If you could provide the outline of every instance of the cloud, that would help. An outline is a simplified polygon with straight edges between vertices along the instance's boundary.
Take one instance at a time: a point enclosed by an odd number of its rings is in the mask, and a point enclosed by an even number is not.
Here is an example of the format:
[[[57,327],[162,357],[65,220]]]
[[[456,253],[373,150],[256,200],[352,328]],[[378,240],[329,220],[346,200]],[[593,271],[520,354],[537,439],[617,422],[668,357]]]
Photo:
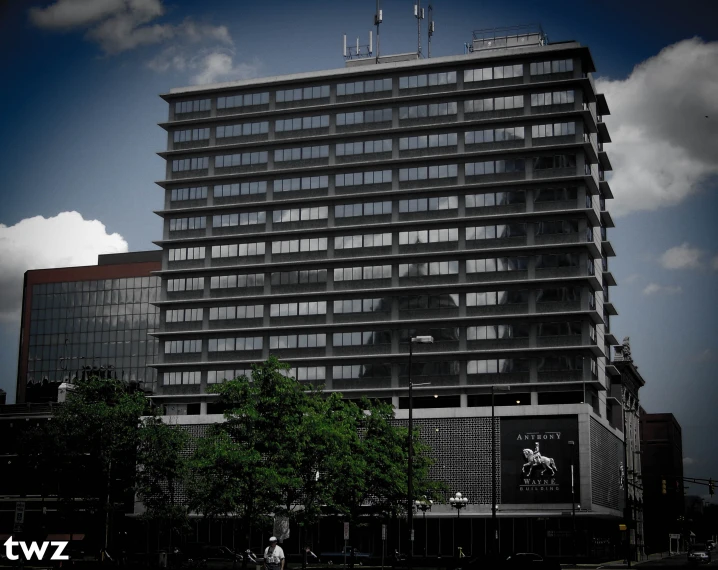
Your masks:
[[[698,269],[703,266],[702,259],[705,253],[698,248],[691,247],[686,241],[682,245],[671,248],[662,254],[659,260],[661,265],[666,269]]]
[[[685,466],[692,465],[695,463],[695,460],[689,457],[684,457],[683,459],[683,463]]]
[[[226,26],[214,26],[207,24],[200,24],[188,19],[176,25],[165,23],[151,23],[165,13],[161,0],[58,0],[44,8],[32,8],[29,12],[30,21],[38,27],[53,30],[87,29],[86,38],[98,44],[106,54],[113,55],[142,46],[162,43],[172,40],[195,44],[201,41],[216,42],[223,45],[233,45],[232,39]]]
[[[641,276],[637,273],[633,273],[626,277],[626,278],[622,279],[622,282],[626,284],[632,284],[636,282],[640,277]]]
[[[677,204],[701,189],[710,178],[718,173],[718,139],[715,135],[718,107],[718,42],[705,42],[696,37],[669,46],[653,57],[637,65],[626,80],[596,79],[597,90],[605,94],[611,113],[604,119],[614,142],[606,147],[616,173],[609,173],[610,184],[616,199],[612,212],[619,215],[642,210],[652,210]]]
[[[659,293],[672,294],[678,294],[682,292],[682,288],[679,286],[663,286],[655,283],[651,283],[645,287],[643,291],[643,295],[650,295]]]
[[[98,254],[127,252],[128,244],[119,233],[108,234],[105,225],[97,220],[85,220],[79,212],[61,212],[56,217],[46,218],[39,216],[25,219],[12,226],[0,225],[0,321],[17,321],[21,310],[23,278],[25,270],[86,265],[96,265]]]
[[[235,53],[232,49],[216,50],[211,49],[189,50],[181,46],[173,45],[168,47],[147,63],[148,67],[157,72],[177,71],[182,72],[188,71],[192,72],[191,83],[202,85],[214,83],[232,81],[257,77],[262,66],[261,62],[256,59],[250,63],[242,62],[234,64]]]

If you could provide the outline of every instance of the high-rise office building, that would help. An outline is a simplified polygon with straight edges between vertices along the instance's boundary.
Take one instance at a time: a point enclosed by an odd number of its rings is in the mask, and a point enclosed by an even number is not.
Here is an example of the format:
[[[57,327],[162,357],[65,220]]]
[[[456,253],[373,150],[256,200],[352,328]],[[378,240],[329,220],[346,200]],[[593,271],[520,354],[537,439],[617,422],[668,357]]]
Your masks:
[[[422,59],[412,56],[349,60],[343,69],[174,89],[163,96],[169,106],[165,180],[158,183],[165,191],[163,248],[157,395],[188,423],[201,424],[217,419],[208,386],[241,374],[272,353],[291,363],[297,378],[355,398],[366,395],[392,402],[398,419],[407,419],[410,338],[431,335],[434,344],[414,344],[411,377],[423,385],[414,389],[414,418],[438,459],[433,473],[470,499],[465,516],[485,519],[491,514],[492,391],[500,420],[495,425],[500,524],[518,550],[545,543],[549,554],[568,554],[571,505],[577,504],[583,553],[616,547],[617,532],[604,521],[622,512],[622,425],[606,403],[606,365],[615,338],[611,335],[608,258],[614,253],[605,233],[613,224],[605,202],[613,196],[603,173],[612,168],[602,145],[611,141],[601,117],[610,111],[593,83],[594,63],[588,48],[576,42],[547,43],[541,32],[502,37],[476,35],[466,55]],[[450,541],[427,531],[431,552],[452,552]],[[451,516],[450,505],[437,505],[429,520]]]

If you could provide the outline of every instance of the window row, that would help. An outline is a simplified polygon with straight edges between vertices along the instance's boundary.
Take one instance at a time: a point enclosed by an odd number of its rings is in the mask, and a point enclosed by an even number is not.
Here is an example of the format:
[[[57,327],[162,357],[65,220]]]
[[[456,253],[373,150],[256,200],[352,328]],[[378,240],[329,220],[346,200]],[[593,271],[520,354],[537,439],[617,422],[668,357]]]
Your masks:
[[[455,164],[441,165],[407,168],[403,168],[399,170],[399,181],[409,181],[433,179],[452,178],[458,176],[458,165]]]
[[[410,150],[430,148],[452,146],[456,146],[458,137],[456,133],[444,133],[446,134],[425,135],[400,138],[399,143],[400,150]]]
[[[324,158],[329,157],[329,149],[328,145],[317,145],[319,146],[301,147],[274,150],[274,158],[275,162],[293,161],[313,159]]]
[[[269,92],[263,92],[259,93],[246,94],[226,97],[219,97],[217,100],[217,108],[219,109],[232,108],[244,106],[248,106],[265,105],[269,103]]]
[[[480,99],[476,100],[464,100],[464,113],[470,113],[484,112],[515,109],[523,109],[524,105],[523,95],[518,95],[514,96],[510,96]]]
[[[313,116],[297,118],[282,119],[275,121],[275,132],[286,132],[290,131],[323,128],[329,127],[330,120],[329,115],[321,115],[319,116]]]
[[[391,265],[378,265],[374,266],[366,266],[354,267],[334,268],[334,282],[344,281],[361,280],[386,279],[391,279],[392,268]]]
[[[517,64],[513,65],[499,66],[468,70],[464,70],[464,83],[522,77],[524,73],[522,64]]]
[[[458,196],[441,196],[443,197],[426,198],[412,199],[399,201],[399,213],[409,213],[425,211],[434,211],[458,209]],[[386,204],[392,204],[388,202]]]
[[[336,250],[360,248],[365,247],[375,247],[392,246],[392,233],[381,233],[379,234],[368,234],[341,236],[334,237],[334,246]]]
[[[273,211],[273,222],[277,223],[303,221],[324,219],[328,219],[328,206],[319,206],[321,207],[302,208],[298,208],[282,210],[277,210]]]
[[[276,92],[276,102],[280,103],[313,99],[324,98],[328,98],[330,95],[330,85],[324,85],[322,86],[318,86],[284,90],[280,90]]]
[[[456,83],[456,71],[451,71],[409,76],[399,78],[399,90],[405,89],[420,88],[430,86],[447,85]]]
[[[467,208],[484,207],[488,207],[515,204],[524,204],[526,199],[524,190],[517,190],[515,191],[489,192],[481,194],[469,195],[465,195],[465,204]]]
[[[169,249],[169,261],[199,260],[205,258],[205,247],[190,247],[188,248],[179,248]]]
[[[326,301],[311,301],[307,302],[283,303],[271,304],[270,311],[270,316],[273,317],[300,316],[315,315],[321,315],[326,314]]]
[[[212,258],[226,258],[252,256],[263,255],[265,254],[265,242],[257,242],[255,243],[247,243],[231,244],[216,246],[212,246]]]
[[[522,324],[499,324],[476,326],[466,327],[466,340],[484,340],[497,339],[520,338],[529,338],[529,325],[524,323]]]
[[[541,221],[534,223],[534,227],[535,235],[558,234],[566,234],[577,233],[579,230],[579,220],[557,220],[555,221]]]
[[[173,218],[169,220],[170,231],[179,231],[203,229],[206,229],[206,219],[205,215],[200,217],[180,218]]]
[[[240,369],[238,370],[209,370],[207,373],[207,380],[208,384],[221,383],[228,380],[232,380],[244,376],[251,379],[252,369]]]
[[[272,254],[279,254],[316,251],[327,251],[327,238],[308,238],[306,239],[299,239],[278,241],[272,242]]]
[[[530,64],[530,75],[541,75],[555,73],[559,73],[572,72],[574,68],[572,59],[567,59],[563,60],[557,60],[541,62],[535,62]]]
[[[267,187],[267,181],[256,181],[252,182],[247,182],[219,185],[214,185],[214,197],[224,197],[244,195],[265,194]]]
[[[215,157],[215,168],[224,168],[242,166],[261,164],[266,164],[268,160],[268,155],[267,151],[261,151],[259,152],[237,153],[237,154],[218,156]]]
[[[338,218],[368,216],[391,214],[392,212],[392,204],[389,200],[382,202],[373,202],[339,205],[335,206],[335,217]]]
[[[204,99],[200,100],[177,102],[175,104],[175,114],[197,112],[211,111],[211,99]]]
[[[216,138],[229,138],[253,135],[266,134],[268,133],[268,121],[263,121],[261,122],[247,123],[241,124],[218,126],[216,129]]]
[[[209,310],[209,321],[220,320],[250,319],[257,318],[263,318],[264,305],[246,305],[235,306],[231,306],[211,307]]]
[[[199,384],[201,381],[201,371],[172,371],[163,373],[163,385]]]
[[[425,118],[430,117],[456,115],[457,113],[457,102],[447,102],[445,103],[438,103],[400,107],[399,112],[399,116],[400,120]]]
[[[498,290],[500,291],[470,292],[466,292],[466,307],[488,306],[492,306],[510,304],[528,304],[528,290]]]
[[[392,78],[385,78],[383,79],[370,80],[345,83],[341,83],[337,84],[337,96],[342,96],[358,94],[379,92],[392,90]]]
[[[401,232],[399,234],[399,245],[411,245],[423,243],[437,243],[458,241],[458,228],[441,228],[443,229],[421,230],[416,230]]]
[[[381,311],[385,300],[380,298],[368,298],[366,299],[353,299],[337,300],[333,301],[333,310],[334,314],[368,313],[376,313]],[[390,309],[390,304],[387,303],[385,311]]]
[[[264,284],[264,273],[259,273],[255,274],[248,274],[230,275],[212,276],[210,282],[210,289],[226,289],[241,288],[262,287]]]
[[[509,271],[524,271],[528,270],[528,257],[519,256],[517,257],[486,258],[473,260],[466,260],[466,273],[473,273],[498,272]]]
[[[197,353],[202,351],[202,339],[191,339],[189,340],[177,340],[165,341],[164,346],[164,353],[167,354],[190,353]]]
[[[172,161],[172,172],[191,171],[209,169],[209,157],[197,157],[199,158],[178,159]]]
[[[367,123],[390,122],[392,119],[392,108],[387,108],[385,109],[378,109],[354,112],[340,113],[336,114],[336,122],[337,126],[348,126]]]
[[[204,186],[205,187],[176,188],[171,190],[171,201],[180,201],[191,200],[206,199],[208,187]]]
[[[325,283],[327,280],[327,269],[311,269],[309,270],[304,270],[280,272],[273,272],[271,275],[271,285],[277,285],[307,284],[310,283]]]
[[[575,122],[566,122],[564,123],[557,123],[537,125],[532,125],[532,138],[539,138],[557,136],[575,135]]]
[[[526,223],[512,223],[508,224],[503,224],[469,227],[465,227],[465,236],[466,240],[473,240],[496,239],[514,237],[525,237],[527,234]]]
[[[178,130],[173,132],[173,139],[174,143],[179,143],[192,141],[207,140],[210,138],[210,128],[198,128],[194,129]]]
[[[198,290],[204,290],[204,277],[199,277],[197,278],[192,278],[170,279],[167,280],[167,292],[176,292]]]
[[[485,359],[483,360],[473,360],[467,361],[467,374],[486,374],[526,372],[529,372],[530,361],[527,359]]]
[[[166,323],[181,322],[187,322],[202,321],[203,317],[203,308],[189,308],[187,309],[167,309],[165,319]]]
[[[442,261],[440,262],[414,263],[410,264],[399,264],[399,278],[408,277],[438,276],[441,275],[458,275],[459,271],[459,261]]]
[[[311,177],[293,178],[289,179],[275,180],[273,184],[273,188],[274,192],[280,192],[328,188],[328,176],[313,176]]]
[[[575,94],[574,90],[531,94],[531,106],[546,106],[563,104],[574,103],[575,99]]]
[[[266,219],[266,214],[263,210],[258,212],[248,212],[236,214],[225,214],[213,216],[213,227],[227,227],[253,225],[265,223]]]
[[[270,337],[270,349],[314,348],[326,346],[326,334],[320,333],[317,334],[274,335]]]
[[[337,187],[378,184],[385,183],[390,183],[392,180],[392,171],[390,170],[380,171],[360,172],[341,174],[337,174],[335,178],[335,184]]]
[[[542,188],[534,191],[534,202],[572,201],[577,200],[578,194],[578,189],[575,187],[567,187],[565,188]]]
[[[381,140],[353,142],[336,144],[336,156],[347,156],[363,154],[367,154],[387,152],[391,152],[392,148],[392,139],[385,139]]]
[[[226,338],[214,339],[210,338],[208,341],[208,352],[223,352],[246,351],[261,350],[263,347],[263,337],[237,337],[235,338]]]
[[[465,164],[465,176],[476,176],[503,173],[516,173],[525,171],[525,163],[524,159],[512,159],[506,160],[485,161]]]
[[[498,142],[517,140],[524,140],[524,127],[504,127],[502,128],[490,129],[475,131],[468,131],[464,133],[465,144],[474,144]]]

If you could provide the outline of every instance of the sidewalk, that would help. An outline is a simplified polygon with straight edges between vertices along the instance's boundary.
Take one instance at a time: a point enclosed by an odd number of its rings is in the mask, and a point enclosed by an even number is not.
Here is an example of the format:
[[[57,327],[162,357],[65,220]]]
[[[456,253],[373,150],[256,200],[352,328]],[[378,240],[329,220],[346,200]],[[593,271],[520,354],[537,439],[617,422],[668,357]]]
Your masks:
[[[562,568],[569,569],[574,568],[578,569],[621,568],[629,568],[624,558],[619,560],[592,564],[562,564]],[[662,553],[656,553],[646,556],[642,561],[632,561],[631,567],[638,567],[643,564],[652,561],[679,556],[685,555],[685,553],[674,553],[664,552]]]

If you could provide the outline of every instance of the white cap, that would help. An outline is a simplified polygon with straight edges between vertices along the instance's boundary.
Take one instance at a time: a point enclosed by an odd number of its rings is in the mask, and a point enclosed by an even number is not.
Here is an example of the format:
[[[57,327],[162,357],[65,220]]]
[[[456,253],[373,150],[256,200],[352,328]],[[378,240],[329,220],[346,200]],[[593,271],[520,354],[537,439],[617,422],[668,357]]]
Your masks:
[[[271,536],[273,537],[270,537],[269,542],[277,542],[277,538],[275,536]]]

